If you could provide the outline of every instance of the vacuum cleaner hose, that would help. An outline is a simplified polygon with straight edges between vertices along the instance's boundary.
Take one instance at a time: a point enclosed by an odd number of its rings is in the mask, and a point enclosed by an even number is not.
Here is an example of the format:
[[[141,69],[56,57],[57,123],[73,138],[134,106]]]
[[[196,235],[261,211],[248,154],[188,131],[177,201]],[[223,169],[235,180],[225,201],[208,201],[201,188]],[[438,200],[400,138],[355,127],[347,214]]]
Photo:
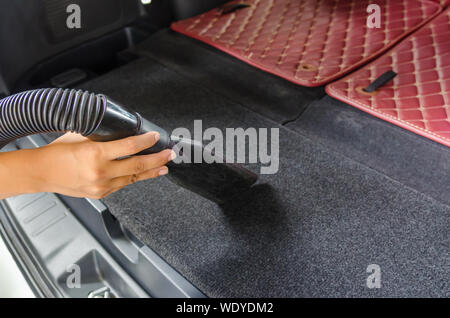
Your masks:
[[[10,96],[0,100],[0,148],[16,139],[29,135],[40,133],[59,132],[73,132],[81,134],[95,141],[111,141],[151,131],[158,131],[161,137],[156,145],[140,154],[158,152],[171,146],[170,137],[165,130],[141,117],[138,113],[130,112],[125,108],[104,95],[91,93],[82,90],[55,88],[46,88],[27,91]]]

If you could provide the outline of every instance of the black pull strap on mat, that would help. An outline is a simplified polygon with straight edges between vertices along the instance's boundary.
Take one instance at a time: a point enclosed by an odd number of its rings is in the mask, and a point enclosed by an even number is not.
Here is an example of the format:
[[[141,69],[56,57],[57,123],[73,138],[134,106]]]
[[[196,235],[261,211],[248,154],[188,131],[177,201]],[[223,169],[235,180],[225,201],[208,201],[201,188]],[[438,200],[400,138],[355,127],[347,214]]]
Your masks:
[[[380,76],[368,86],[362,90],[368,93],[372,93],[379,89],[381,87],[385,85],[397,76],[397,73],[391,70],[384,73]]]

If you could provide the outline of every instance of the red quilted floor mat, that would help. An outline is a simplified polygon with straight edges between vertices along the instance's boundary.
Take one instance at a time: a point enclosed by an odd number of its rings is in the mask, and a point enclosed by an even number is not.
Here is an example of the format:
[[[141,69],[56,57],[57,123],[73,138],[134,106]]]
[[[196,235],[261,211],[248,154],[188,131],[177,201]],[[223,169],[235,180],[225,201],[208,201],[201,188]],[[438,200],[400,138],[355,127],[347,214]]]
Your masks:
[[[343,79],[327,86],[327,92],[334,97],[378,117],[450,147],[450,7],[438,17],[405,40],[389,52],[367,66]],[[360,89],[366,87],[379,76],[390,69],[399,74],[390,82],[377,90],[375,95],[371,96]]]
[[[450,0],[430,0],[438,3],[440,3],[443,7],[450,6]]]
[[[250,6],[222,15],[215,9],[201,15],[172,24],[171,29],[207,43],[240,59],[256,67],[301,85],[310,87],[323,85],[345,74],[380,54],[439,13],[442,9],[438,3],[425,0],[379,0],[374,2],[381,6],[381,28],[370,29],[366,26],[368,14],[366,10],[373,0],[247,0],[243,1],[232,1],[227,4],[245,3]]]

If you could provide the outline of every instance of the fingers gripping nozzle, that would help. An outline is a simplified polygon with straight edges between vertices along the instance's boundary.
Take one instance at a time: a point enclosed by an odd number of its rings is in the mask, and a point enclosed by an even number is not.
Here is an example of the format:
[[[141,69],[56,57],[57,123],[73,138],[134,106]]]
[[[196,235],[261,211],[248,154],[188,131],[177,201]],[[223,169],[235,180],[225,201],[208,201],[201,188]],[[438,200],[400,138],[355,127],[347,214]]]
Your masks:
[[[110,141],[124,138],[136,135],[140,135],[152,131],[156,131],[160,134],[160,138],[156,144],[150,148],[140,153],[141,154],[145,154],[156,153],[171,147],[171,142],[169,134],[165,130],[144,118],[138,113],[129,111],[124,107],[113,101],[106,96],[106,108],[102,119],[96,130],[87,137],[94,141]]]

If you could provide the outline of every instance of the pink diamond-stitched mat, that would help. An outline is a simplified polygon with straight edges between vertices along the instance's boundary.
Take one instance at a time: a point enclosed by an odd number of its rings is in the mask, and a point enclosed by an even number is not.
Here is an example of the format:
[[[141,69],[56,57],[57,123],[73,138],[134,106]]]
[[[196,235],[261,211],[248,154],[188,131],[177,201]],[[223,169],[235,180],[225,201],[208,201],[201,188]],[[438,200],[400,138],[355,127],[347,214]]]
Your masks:
[[[450,0],[430,0],[438,3],[439,3],[444,7],[449,6],[450,4]]]
[[[311,87],[324,85],[344,75],[379,55],[441,12],[442,8],[438,3],[426,0],[351,0],[244,0],[225,3],[228,8],[236,3],[249,5],[223,15],[220,10],[215,9],[195,17],[173,23],[171,29],[209,44],[253,66],[301,85]],[[377,3],[381,9],[381,28],[369,28],[366,23],[370,14],[366,11],[371,3]]]
[[[326,90],[329,95],[385,120],[423,136],[450,147],[450,7],[440,15],[421,29],[404,40],[397,46],[372,63],[345,78],[327,86]],[[392,70],[398,74],[392,81],[381,87],[371,95],[362,89],[388,70]]]

